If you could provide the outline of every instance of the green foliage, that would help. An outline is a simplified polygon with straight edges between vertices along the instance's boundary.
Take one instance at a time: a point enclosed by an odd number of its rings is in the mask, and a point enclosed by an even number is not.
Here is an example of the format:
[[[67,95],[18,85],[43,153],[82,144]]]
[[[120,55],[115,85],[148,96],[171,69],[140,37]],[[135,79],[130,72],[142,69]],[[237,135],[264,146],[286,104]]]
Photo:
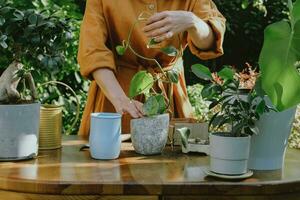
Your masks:
[[[193,107],[195,115],[198,121],[203,122],[208,122],[210,118],[214,115],[215,111],[215,109],[209,109],[210,102],[203,99],[202,95],[201,95],[203,88],[204,87],[200,84],[196,84],[192,86],[188,86],[187,89],[190,102]]]
[[[283,20],[272,24],[267,27],[265,31],[265,35],[264,44],[260,56],[259,62],[261,71],[262,87],[278,110],[283,111],[300,103],[300,75],[296,68],[296,64],[300,59],[300,0],[298,0],[293,6],[290,2],[290,21]]]
[[[43,68],[31,71],[35,81],[38,83],[43,83],[52,80],[56,80],[67,83],[70,86],[76,91],[77,97],[80,101],[80,119],[86,102],[89,81],[83,80],[79,72],[79,67],[76,58],[78,47],[80,22],[81,24],[83,6],[85,2],[84,0],[34,0],[30,1],[24,0],[2,0],[2,2],[10,2],[16,9],[23,10],[31,9],[38,13],[41,12],[48,15],[52,14],[56,16],[61,20],[66,19],[70,28],[69,30],[71,38],[65,44],[63,59],[59,68],[59,73],[55,70],[49,72],[49,70]],[[76,110],[76,102],[70,91],[62,87],[58,87],[54,85],[50,85],[39,88],[40,99],[42,103],[65,105],[63,110],[64,118],[64,130],[69,129],[72,121],[74,121]],[[1,68],[7,67],[10,62],[13,58],[12,54],[4,52],[0,50],[0,74],[1,72]],[[80,122],[79,120],[73,129],[73,133],[77,133]]]
[[[258,0],[248,0],[248,6],[243,8],[242,5],[245,0],[223,1],[225,0],[214,0],[215,3],[220,11],[225,17],[227,19],[226,24],[226,32],[224,42],[224,56],[210,61],[203,61],[193,56],[189,50],[185,51],[184,59],[185,65],[185,74],[188,86],[202,81],[195,76],[191,70],[191,65],[200,63],[210,67],[213,71],[217,71],[224,65],[231,65],[237,67],[244,66],[246,62],[250,63],[253,66],[258,67],[258,60],[263,41],[264,31],[265,27],[288,16],[287,0],[276,0],[272,1]],[[265,10],[260,8],[265,7]]]
[[[145,20],[145,12],[142,12],[130,28],[127,39],[123,41],[122,45],[117,45],[115,48],[117,54],[121,56],[124,55],[128,48],[135,56],[144,60],[155,62],[157,66],[160,71],[160,75],[159,75],[154,78],[152,74],[145,71],[141,71],[135,74],[132,79],[130,84],[129,93],[129,97],[132,99],[139,95],[143,95],[146,99],[143,108],[144,114],[147,116],[151,116],[165,113],[171,103],[165,101],[166,98],[169,101],[170,97],[165,97],[161,91],[162,94],[156,92],[154,87],[159,81],[163,81],[170,84],[177,83],[179,79],[179,72],[175,67],[171,70],[166,73],[160,63],[154,58],[149,58],[141,55],[133,49],[130,42],[131,40],[132,32],[136,25],[141,21]],[[160,48],[162,52],[169,56],[175,57],[175,65],[182,53],[173,46],[168,46]],[[157,43],[154,38],[153,38],[148,41],[147,48],[154,48]]]
[[[254,90],[241,90],[240,85],[240,79],[234,79],[233,76],[236,73],[228,67],[223,68],[217,75],[213,75],[206,66],[198,65],[193,65],[192,67],[193,71],[196,71],[199,78],[203,77],[203,73],[208,77],[214,77],[209,81],[212,81],[203,88],[213,88],[209,90],[208,89],[207,94],[201,96],[206,100],[211,102],[208,109],[214,109],[217,105],[221,107],[220,111],[216,112],[210,120],[209,126],[211,126],[214,128],[219,128],[226,124],[230,124],[232,128],[231,127],[230,136],[238,137],[245,134],[250,135],[254,134],[258,134],[258,129],[255,122],[259,119],[261,114],[265,112],[269,111],[270,108],[265,104],[264,99],[260,97],[256,94]],[[219,76],[222,74],[223,78]]]
[[[153,86],[154,82],[154,80],[153,76],[145,71],[141,71],[137,73],[136,73],[132,79],[130,84],[129,95],[130,98],[133,98],[141,94],[148,94]]]

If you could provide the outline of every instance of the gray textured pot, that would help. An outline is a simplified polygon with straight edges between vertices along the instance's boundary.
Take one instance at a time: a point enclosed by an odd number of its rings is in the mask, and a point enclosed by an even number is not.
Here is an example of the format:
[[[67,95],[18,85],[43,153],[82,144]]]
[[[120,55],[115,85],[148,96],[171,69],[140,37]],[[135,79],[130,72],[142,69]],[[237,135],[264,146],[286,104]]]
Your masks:
[[[0,160],[19,160],[32,158],[38,154],[38,139],[40,116],[40,103],[34,103],[32,104],[8,105],[0,105]]]
[[[248,161],[250,149],[250,142],[251,136],[241,137],[231,137],[227,136],[223,133],[213,133],[209,135],[210,143],[210,170],[216,173],[222,174],[233,175],[237,175],[247,173],[248,169]]]
[[[131,122],[131,137],[132,143],[134,148],[137,153],[145,155],[149,155],[160,154],[164,148],[166,144],[168,136],[169,124],[169,114],[161,114],[163,115],[151,116],[153,117],[148,117],[137,119],[132,119]]]

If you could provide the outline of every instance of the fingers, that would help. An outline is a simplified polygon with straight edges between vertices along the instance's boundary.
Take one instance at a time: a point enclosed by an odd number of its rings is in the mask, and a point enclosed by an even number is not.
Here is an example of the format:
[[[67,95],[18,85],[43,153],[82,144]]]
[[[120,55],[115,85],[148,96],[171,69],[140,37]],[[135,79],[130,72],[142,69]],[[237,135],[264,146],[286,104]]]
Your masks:
[[[162,36],[157,37],[154,39],[156,43],[157,41],[158,43],[163,41],[167,39],[169,39],[173,37],[173,32],[169,31],[171,32],[167,32],[167,33],[162,35]]]
[[[147,25],[143,28],[143,31],[147,33],[147,32],[152,31],[156,29],[159,29],[163,27],[167,24],[168,24],[168,22],[167,18],[165,18],[161,20]]]
[[[143,113],[142,108],[142,104],[140,102],[136,101],[130,101],[127,106],[124,107],[123,111],[131,115],[132,118],[139,118],[144,116]]]
[[[158,37],[163,35],[170,31],[172,28],[171,26],[165,26],[163,27],[149,31],[150,32],[145,32],[145,35],[150,38]]]
[[[134,104],[139,113],[140,117],[143,117],[144,115],[143,108],[143,104],[142,103],[138,101],[134,101]]]
[[[161,20],[167,17],[168,16],[167,11],[162,12],[158,13],[157,13],[152,16],[147,20],[146,25],[148,25]]]

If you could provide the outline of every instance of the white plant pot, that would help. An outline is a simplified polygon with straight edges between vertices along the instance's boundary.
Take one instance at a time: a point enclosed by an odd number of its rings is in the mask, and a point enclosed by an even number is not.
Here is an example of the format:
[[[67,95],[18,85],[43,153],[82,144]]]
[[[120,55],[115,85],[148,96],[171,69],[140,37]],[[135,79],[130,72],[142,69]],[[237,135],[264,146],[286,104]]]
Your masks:
[[[34,103],[32,104],[8,105],[0,105],[0,160],[18,160],[27,159],[35,157],[38,153],[38,139],[40,116],[40,103]]]
[[[212,133],[209,138],[210,140],[210,170],[215,173],[231,175],[240,175],[248,172],[248,162],[250,147],[250,136],[240,137],[229,137],[222,133]]]
[[[164,148],[167,142],[169,126],[169,114],[164,114],[155,116],[136,119],[132,119],[131,122],[131,138],[133,146],[136,152],[145,155],[149,155],[160,154]]]
[[[281,169],[283,166],[284,157],[287,144],[288,144],[288,139],[291,132],[292,124],[295,116],[296,108],[292,108],[282,112],[276,112],[272,111],[268,113],[263,114],[257,124],[260,131],[258,135],[253,135],[251,139],[251,148],[249,160],[249,168],[257,170],[274,170]]]

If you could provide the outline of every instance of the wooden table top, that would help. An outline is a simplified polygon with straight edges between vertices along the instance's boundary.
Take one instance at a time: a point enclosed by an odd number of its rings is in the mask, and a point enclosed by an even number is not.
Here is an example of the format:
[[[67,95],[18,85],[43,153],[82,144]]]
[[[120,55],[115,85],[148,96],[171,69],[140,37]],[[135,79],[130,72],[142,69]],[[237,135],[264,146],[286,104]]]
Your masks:
[[[11,162],[0,162],[0,190],[46,194],[92,194],[115,195],[196,195],[200,194],[231,195],[239,194],[242,195],[264,195],[282,193],[300,192],[300,159],[299,161],[300,150],[292,149],[288,149],[284,168],[283,170],[264,172],[255,172],[253,177],[240,181],[227,181],[206,176],[202,169],[208,167],[208,156],[196,154],[182,154],[180,150],[171,151],[168,146],[162,155],[152,156],[142,156],[135,153],[131,143],[123,143],[120,158],[116,160],[106,161],[92,160],[89,155],[89,151],[79,151],[79,148],[87,142],[74,136],[66,136],[63,142],[63,148],[58,150],[45,151],[41,151],[37,159],[27,161]]]

